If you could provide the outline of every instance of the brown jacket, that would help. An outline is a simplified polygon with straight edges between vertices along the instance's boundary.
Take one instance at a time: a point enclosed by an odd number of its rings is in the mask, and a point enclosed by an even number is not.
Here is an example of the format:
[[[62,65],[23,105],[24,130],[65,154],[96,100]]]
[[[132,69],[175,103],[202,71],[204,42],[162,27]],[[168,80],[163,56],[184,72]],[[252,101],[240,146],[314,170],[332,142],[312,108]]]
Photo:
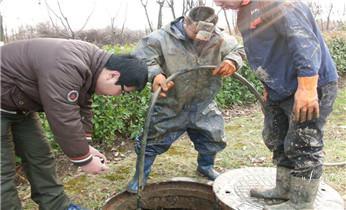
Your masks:
[[[1,108],[10,111],[43,111],[45,112],[51,128],[57,141],[67,156],[75,163],[81,162],[90,156],[87,142],[85,136],[85,132],[90,132],[92,127],[91,120],[91,96],[95,89],[95,84],[99,74],[109,58],[110,54],[89,43],[75,40],[53,39],[44,38],[14,42],[0,47],[1,67]]]

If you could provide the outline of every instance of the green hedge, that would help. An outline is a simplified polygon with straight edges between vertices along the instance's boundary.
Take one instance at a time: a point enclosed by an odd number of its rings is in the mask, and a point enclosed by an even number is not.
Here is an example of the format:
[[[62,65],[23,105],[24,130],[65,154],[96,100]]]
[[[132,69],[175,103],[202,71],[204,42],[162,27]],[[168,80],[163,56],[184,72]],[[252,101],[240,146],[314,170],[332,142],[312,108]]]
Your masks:
[[[150,89],[148,86],[141,94],[136,93],[118,97],[113,97],[93,96],[93,107],[94,117],[93,121],[94,125],[94,138],[97,143],[101,143],[111,144],[119,138],[132,138],[141,132],[150,96]],[[255,97],[249,92],[245,86],[241,84],[236,80],[230,77],[225,79],[222,89],[217,96],[217,101],[220,107],[225,108],[235,104],[249,104],[255,102]],[[342,39],[332,39],[329,43],[330,50],[337,65],[339,74],[346,74],[346,41]],[[261,83],[257,80],[247,64],[240,70],[240,74],[242,75],[255,85],[255,86],[261,93]],[[106,46],[103,48],[114,53],[129,53],[133,48],[132,44],[125,46]],[[49,131],[49,127],[43,115],[42,116],[44,128],[48,132],[48,136],[51,140],[52,136]]]
[[[329,41],[328,46],[334,60],[337,66],[338,71],[339,75],[345,75],[346,73],[346,39],[340,38],[335,38],[330,40]]]
[[[114,141],[116,137],[128,138],[132,138],[139,134],[141,130],[143,125],[146,112],[149,103],[150,95],[150,88],[146,87],[141,93],[133,93],[126,95],[116,97],[98,96],[94,95],[93,100],[93,110],[94,116],[93,120],[94,128],[94,139],[100,143],[102,142],[105,143],[110,144]]]

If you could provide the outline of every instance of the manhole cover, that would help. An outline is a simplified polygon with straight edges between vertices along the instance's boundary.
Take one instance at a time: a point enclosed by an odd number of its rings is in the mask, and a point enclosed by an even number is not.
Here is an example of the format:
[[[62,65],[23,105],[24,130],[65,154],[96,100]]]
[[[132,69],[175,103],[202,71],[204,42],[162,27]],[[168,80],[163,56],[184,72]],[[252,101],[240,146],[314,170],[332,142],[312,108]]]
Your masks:
[[[251,198],[249,193],[250,189],[261,186],[265,186],[269,188],[275,186],[276,168],[271,168],[255,167],[253,168],[246,168],[230,170],[220,175],[215,181],[213,185],[213,190],[217,199],[224,205],[232,209],[241,210],[258,210],[263,209],[264,205],[266,204],[264,199]],[[315,209],[320,210],[343,210],[344,208],[343,199],[334,189],[322,182],[320,185],[315,204]]]

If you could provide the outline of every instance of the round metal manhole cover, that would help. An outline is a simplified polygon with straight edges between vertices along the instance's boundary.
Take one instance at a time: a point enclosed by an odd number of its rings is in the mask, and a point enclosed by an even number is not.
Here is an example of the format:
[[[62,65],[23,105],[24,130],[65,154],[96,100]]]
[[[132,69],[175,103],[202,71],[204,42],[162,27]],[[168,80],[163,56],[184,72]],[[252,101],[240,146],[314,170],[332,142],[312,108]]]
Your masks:
[[[213,190],[220,203],[232,209],[241,210],[262,210],[265,204],[272,204],[280,201],[266,201],[261,199],[250,197],[250,189],[262,186],[270,188],[275,187],[276,168],[271,168],[256,167],[252,168],[246,168],[230,170],[220,175],[215,181],[213,185]],[[315,204],[315,209],[320,210],[344,210],[344,203],[342,197],[333,188],[322,182],[320,185]]]

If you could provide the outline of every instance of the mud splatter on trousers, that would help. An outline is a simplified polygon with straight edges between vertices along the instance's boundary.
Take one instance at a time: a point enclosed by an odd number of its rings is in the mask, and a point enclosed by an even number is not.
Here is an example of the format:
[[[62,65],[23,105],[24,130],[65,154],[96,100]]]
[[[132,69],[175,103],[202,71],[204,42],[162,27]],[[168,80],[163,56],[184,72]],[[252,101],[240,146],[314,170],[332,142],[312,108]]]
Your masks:
[[[332,111],[332,107],[337,94],[337,82],[332,82],[324,86],[318,88],[320,115],[319,119],[315,119],[302,123],[297,123],[293,121],[292,114],[292,110],[294,102],[294,95],[282,101],[278,102],[268,101],[265,107],[265,111],[264,128],[262,133],[265,144],[273,153],[273,162],[278,166],[284,167],[292,169],[292,175],[300,177],[304,177],[308,179],[316,179],[320,178],[322,174],[323,158],[323,128],[329,115]]]

